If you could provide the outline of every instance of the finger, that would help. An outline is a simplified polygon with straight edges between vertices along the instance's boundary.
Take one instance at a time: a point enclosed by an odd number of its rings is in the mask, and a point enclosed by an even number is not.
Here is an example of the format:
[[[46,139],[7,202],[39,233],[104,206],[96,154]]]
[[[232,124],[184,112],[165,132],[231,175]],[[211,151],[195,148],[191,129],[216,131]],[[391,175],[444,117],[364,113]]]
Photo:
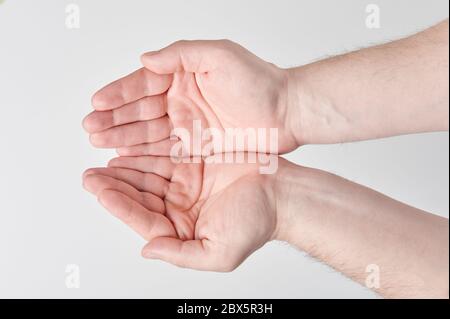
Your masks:
[[[101,111],[114,109],[147,96],[161,94],[167,91],[171,84],[173,76],[156,74],[144,68],[142,68],[126,76],[107,85],[94,94],[92,98],[92,104],[95,110]]]
[[[170,180],[173,174],[176,164],[172,162],[169,157],[145,156],[140,156],[138,157],[118,157],[113,159],[108,163],[108,167],[126,168],[139,171],[145,173],[153,173]]]
[[[126,183],[109,176],[101,175],[101,170],[97,169],[91,169],[86,171],[83,178],[83,184],[84,188],[96,196],[105,189],[109,189],[116,190],[126,195],[148,209],[163,214],[165,213],[165,204],[161,198],[151,193],[145,192],[139,192],[137,189]]]
[[[151,240],[154,238],[161,236],[176,236],[176,234],[173,226],[167,218],[160,214],[155,213],[146,209],[138,203],[127,196],[117,191],[106,189],[99,193],[98,198],[99,202],[113,215],[129,226],[146,240]]]
[[[191,240],[183,241],[179,239],[166,237],[158,237],[149,242],[143,249],[142,252],[143,257],[153,259],[159,259],[170,263],[180,267],[201,270],[215,270],[220,271],[220,266],[217,265],[216,260],[211,252],[210,243],[207,239],[199,240]]]
[[[228,41],[178,41],[158,51],[149,52],[142,55],[141,60],[144,66],[150,70],[159,74],[168,74],[182,71],[200,73],[207,72],[215,68],[218,60],[217,58],[217,54],[224,51],[224,49],[232,43]]]
[[[126,147],[121,147],[117,149],[118,155],[123,156],[141,156],[145,155],[162,156],[170,156],[172,148],[181,141],[178,140],[166,139],[158,142],[142,144]]]
[[[161,118],[149,121],[133,123],[111,128],[101,132],[90,134],[90,142],[96,147],[103,148],[114,148],[137,145],[139,144],[156,142],[169,138],[171,131],[171,125],[167,116]]]
[[[135,170],[123,168],[107,167],[109,168],[96,168],[95,173],[100,175],[107,176],[117,179],[132,186],[136,189],[141,192],[146,192],[151,193],[161,198],[165,197],[167,193],[169,185],[169,181],[162,177],[155,174],[149,173],[143,173]]]
[[[160,118],[166,114],[166,104],[165,95],[157,95],[153,96],[148,96],[115,109],[108,111],[95,111],[89,114],[83,121],[83,126],[87,132],[92,133],[103,131],[112,127],[140,121],[146,121]]]

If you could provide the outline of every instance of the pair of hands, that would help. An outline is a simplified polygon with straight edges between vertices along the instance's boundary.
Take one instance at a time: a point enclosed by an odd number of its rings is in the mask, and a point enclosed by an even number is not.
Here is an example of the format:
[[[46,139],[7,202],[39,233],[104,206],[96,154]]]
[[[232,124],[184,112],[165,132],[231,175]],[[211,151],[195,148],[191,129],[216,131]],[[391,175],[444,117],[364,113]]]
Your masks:
[[[258,58],[243,48],[229,41],[182,41],[156,52],[145,53],[142,58],[143,68],[106,86],[94,95],[92,103],[95,110],[83,120],[93,146],[116,149],[120,157],[111,160],[107,167],[90,169],[84,175],[84,184],[111,213],[122,220],[148,241],[142,252],[145,257],[161,259],[180,266],[204,270],[231,271],[254,251],[272,239],[286,241],[360,283],[367,283],[367,265],[376,265],[383,271],[382,282],[377,290],[384,296],[399,297],[422,296],[448,296],[448,220],[406,205],[370,189],[325,172],[293,165],[276,155],[290,151],[302,144],[339,143],[414,133],[448,130],[448,20],[413,36],[380,46],[361,50],[296,68],[283,70]],[[258,132],[258,145],[241,143],[223,144],[220,149],[204,147],[202,135],[200,149],[191,147],[180,130],[195,138],[199,120],[202,129],[224,136],[229,129]],[[259,129],[278,129],[277,150],[269,149],[267,144],[260,150]],[[261,162],[223,163],[223,153],[248,156],[257,151]],[[260,175],[261,167],[266,168],[267,159],[279,166],[273,175]],[[174,161],[173,151],[181,145],[183,154],[192,160],[188,163]]]
[[[284,153],[294,149],[300,144],[289,120],[295,115],[289,102],[289,76],[288,72],[262,60],[240,46],[229,41],[180,41],[159,51],[143,54],[142,61],[144,67],[108,85],[96,93],[92,100],[94,111],[86,117],[83,123],[93,145],[102,148],[115,148],[120,156],[110,161],[107,168],[88,169],[83,175],[84,187],[96,196],[103,206],[149,242],[142,251],[143,257],[160,259],[182,267],[218,271],[231,271],[254,251],[278,235],[280,231],[277,210],[277,175],[260,175],[258,163],[235,164],[219,163],[213,159],[221,154],[214,154],[195,163],[176,163],[169,157],[171,148],[177,141],[170,138],[172,128],[183,128],[192,131],[193,120],[200,120],[202,128],[214,128],[223,132],[228,128],[278,128],[278,152]],[[244,148],[225,148],[223,152],[255,152],[245,146]],[[288,165],[283,159],[277,159],[280,166]]]

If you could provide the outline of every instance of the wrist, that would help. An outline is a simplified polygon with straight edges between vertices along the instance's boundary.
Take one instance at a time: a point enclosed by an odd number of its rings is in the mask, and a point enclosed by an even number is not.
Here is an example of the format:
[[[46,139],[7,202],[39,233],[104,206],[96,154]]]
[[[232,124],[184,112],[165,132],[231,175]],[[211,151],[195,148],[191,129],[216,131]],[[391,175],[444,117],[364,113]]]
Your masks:
[[[273,205],[276,216],[276,227],[272,239],[287,242],[293,244],[293,233],[300,233],[299,228],[302,224],[301,219],[304,218],[305,211],[303,207],[304,198],[308,196],[308,186],[306,185],[311,177],[310,169],[298,166],[279,157],[279,164],[276,174],[271,175],[273,199],[274,203]]]
[[[338,193],[341,186],[341,179],[332,174],[315,169],[299,166],[280,158],[279,165],[277,172],[273,177],[273,189],[277,221],[273,239],[287,242],[305,251],[309,251],[311,246],[313,246],[322,228],[323,222],[327,217],[327,212],[342,208],[345,204],[342,200],[342,196]]]
[[[309,120],[313,106],[313,95],[310,87],[307,82],[304,70],[306,67],[296,67],[296,68],[285,69],[287,79],[285,92],[286,96],[286,126],[290,131],[296,142],[297,146],[300,146],[311,143],[311,131],[312,127],[308,124],[313,121]]]

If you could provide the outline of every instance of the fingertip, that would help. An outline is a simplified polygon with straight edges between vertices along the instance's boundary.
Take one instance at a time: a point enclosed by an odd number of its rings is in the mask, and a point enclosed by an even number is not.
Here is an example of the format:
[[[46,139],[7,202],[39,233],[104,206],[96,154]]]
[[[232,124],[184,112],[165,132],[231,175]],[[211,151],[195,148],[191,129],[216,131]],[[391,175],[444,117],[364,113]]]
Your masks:
[[[104,143],[104,139],[102,134],[100,133],[94,133],[89,136],[90,143],[95,147],[103,147]]]
[[[97,146],[98,140],[98,134],[96,133],[92,134],[90,134],[89,139],[90,143],[94,146]]]
[[[132,153],[129,148],[126,147],[116,148],[116,153],[120,156],[128,156],[132,155]]]
[[[164,256],[164,252],[167,252],[167,249],[171,248],[172,241],[174,240],[176,245],[177,243],[178,245],[178,239],[167,237],[157,237],[152,240],[145,245],[144,249],[146,253],[146,254],[150,254],[155,258],[161,258]]]
[[[92,120],[93,113],[91,113],[84,117],[84,118],[82,122],[82,126],[87,133],[93,133],[95,130],[95,124]]]
[[[106,102],[102,95],[101,91],[98,91],[93,95],[91,99],[91,103],[92,107],[96,110],[102,110],[106,109]]]
[[[87,128],[87,120],[89,116],[89,115],[90,114],[86,115],[83,119],[81,124],[84,130],[89,133],[89,132]]]
[[[91,193],[95,195],[94,178],[95,176],[93,171],[88,172],[89,170],[83,174],[83,182],[82,184],[84,189]]]
[[[149,243],[143,247],[141,251],[141,255],[143,258],[150,259],[156,259],[158,258],[156,254],[154,254],[152,250],[149,247]]]
[[[96,92],[91,98],[91,104],[94,109],[95,109],[99,106],[97,105],[101,105],[101,102],[100,101],[98,92]]]
[[[87,190],[86,183],[86,176],[88,176],[84,174],[87,172],[84,172],[82,176],[82,183],[81,183],[83,188],[86,190]]]
[[[91,168],[87,169],[83,172],[82,177],[84,179],[88,176],[93,174],[95,173],[95,169]]]
[[[112,167],[117,166],[119,161],[120,161],[120,157],[115,157],[117,158],[114,158],[110,160],[109,161],[107,165],[107,167]]]
[[[158,75],[164,75],[165,77],[164,81],[168,88],[172,82],[173,78],[173,73],[174,71],[170,65],[167,65],[167,61],[165,61],[164,55],[160,55],[161,51],[151,51],[141,55],[140,59],[142,64],[146,70]]]
[[[140,60],[143,65],[145,65],[146,58],[146,54],[148,53],[143,53],[142,55],[141,53]]]

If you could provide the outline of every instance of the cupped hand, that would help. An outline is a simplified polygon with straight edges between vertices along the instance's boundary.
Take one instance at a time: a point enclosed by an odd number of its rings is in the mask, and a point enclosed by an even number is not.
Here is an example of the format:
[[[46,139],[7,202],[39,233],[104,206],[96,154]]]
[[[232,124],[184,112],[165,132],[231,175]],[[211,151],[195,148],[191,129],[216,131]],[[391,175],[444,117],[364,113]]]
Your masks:
[[[84,187],[98,197],[99,202],[111,213],[133,229],[148,242],[142,252],[144,257],[160,259],[182,267],[214,271],[230,271],[237,267],[248,255],[275,237],[277,230],[277,221],[274,184],[274,175],[259,175],[259,164],[236,164],[218,163],[216,156],[202,160],[198,159],[198,163],[175,163],[168,157],[141,156],[139,157],[119,157],[111,160],[107,168],[95,168],[87,170],[84,175]]]
[[[287,72],[259,58],[240,46],[228,40],[217,41],[179,41],[159,51],[146,53],[141,57],[144,67],[104,87],[93,96],[92,103],[95,110],[84,119],[84,127],[89,132],[92,144],[97,147],[118,149],[119,155],[128,156],[153,155],[168,156],[177,138],[183,142],[186,155],[206,155],[194,149],[195,137],[188,142],[185,137],[179,136],[171,129],[182,128],[194,136],[194,120],[198,120],[203,131],[213,128],[225,136],[225,129],[252,129],[254,133],[259,129],[263,129],[267,136],[270,128],[278,129],[277,146],[271,149],[269,138],[264,141],[258,139],[257,144],[249,142],[242,145],[221,143],[221,151],[226,152],[237,151],[283,153],[293,150],[298,146],[290,125],[291,116],[287,101]],[[203,146],[211,141],[211,136],[206,136],[201,142]],[[216,149],[207,154],[218,153]]]

